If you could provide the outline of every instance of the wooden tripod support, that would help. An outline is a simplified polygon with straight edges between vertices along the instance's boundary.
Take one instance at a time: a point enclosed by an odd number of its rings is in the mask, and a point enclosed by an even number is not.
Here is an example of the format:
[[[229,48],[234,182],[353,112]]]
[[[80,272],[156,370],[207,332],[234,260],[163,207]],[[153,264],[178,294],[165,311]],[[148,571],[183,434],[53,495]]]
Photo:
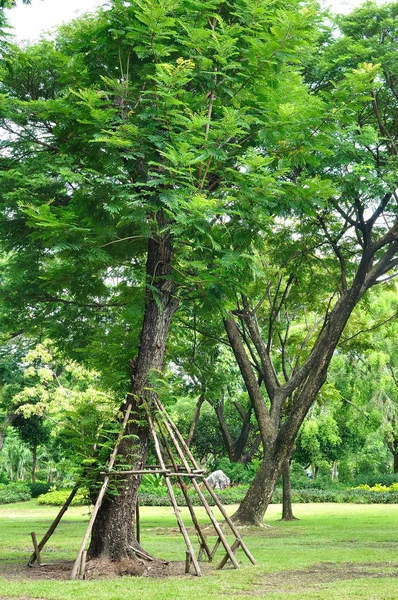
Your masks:
[[[163,475],[176,519],[186,546],[186,561],[185,572],[189,573],[192,565],[195,576],[201,576],[200,561],[205,553],[208,560],[212,561],[220,545],[224,548],[225,554],[218,566],[221,570],[229,560],[236,569],[240,566],[235,556],[240,547],[252,563],[257,564],[232,520],[228,516],[218,497],[206,480],[204,472],[199,466],[178,429],[159,400],[154,399],[155,414],[145,405],[149,427],[153,441],[159,465],[137,470],[117,471],[113,469],[121,442],[130,417],[132,407],[131,403],[127,406],[126,411],[116,443],[108,463],[108,470],[101,472],[104,479],[72,570],[71,579],[84,578],[87,553],[86,548],[94,523],[107,489],[111,476],[136,475],[155,473]],[[189,480],[197,494],[210,520],[217,537],[214,547],[210,549],[205,534],[200,526],[184,478]],[[170,478],[176,478],[183,495],[196,531],[199,544],[199,552],[196,556],[179,508]],[[51,526],[39,544],[34,540],[34,551],[29,561],[29,566],[33,566],[36,560],[40,566],[40,552],[56,528],[73,499],[79,487],[79,482],[73,490]],[[220,511],[230,531],[235,538],[234,542],[230,545],[203,492],[204,487]],[[139,511],[137,505],[136,520],[137,538],[139,538]]]

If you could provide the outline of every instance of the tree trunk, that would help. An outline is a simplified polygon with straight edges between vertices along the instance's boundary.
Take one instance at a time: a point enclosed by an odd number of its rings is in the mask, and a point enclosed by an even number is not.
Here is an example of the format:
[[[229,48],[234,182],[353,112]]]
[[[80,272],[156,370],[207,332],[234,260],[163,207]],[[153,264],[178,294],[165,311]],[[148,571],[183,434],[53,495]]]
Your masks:
[[[34,444],[32,450],[32,483],[35,484],[36,482],[37,461],[37,446],[38,445]]]
[[[145,403],[150,409],[155,393],[152,389],[151,375],[163,369],[167,339],[172,317],[177,307],[177,303],[173,295],[174,287],[170,276],[173,251],[171,236],[167,235],[159,235],[153,233],[148,243],[148,252],[146,269],[148,282],[151,286],[151,290],[147,289],[143,323],[141,331],[138,355],[132,362],[132,376],[131,391],[126,402],[132,404],[132,412],[125,436],[120,445],[119,456],[124,463],[129,465],[131,469],[142,469],[146,462],[149,438],[149,432],[145,411]],[[134,548],[141,548],[134,533],[134,518],[141,476],[127,475],[122,480],[118,479],[118,495],[106,496],[95,521],[88,553],[89,558],[103,558],[115,561],[134,556]],[[165,225],[163,214],[159,213],[157,217],[160,227]]]
[[[199,420],[201,408],[205,400],[205,398],[203,394],[199,397],[199,398],[196,405],[193,419],[188,436],[187,435],[186,442],[187,446],[191,446],[190,445],[196,432],[197,425]]]
[[[263,519],[275,488],[283,461],[276,460],[267,453],[249,489],[246,495],[235,514],[233,516],[233,520],[239,524],[246,525],[264,526]]]
[[[298,520],[293,516],[292,501],[291,485],[290,472],[290,460],[286,459],[283,464],[282,469],[283,488],[282,511],[282,521],[289,521]]]
[[[393,455],[394,461],[393,465],[394,473],[398,473],[398,453],[397,453]]]

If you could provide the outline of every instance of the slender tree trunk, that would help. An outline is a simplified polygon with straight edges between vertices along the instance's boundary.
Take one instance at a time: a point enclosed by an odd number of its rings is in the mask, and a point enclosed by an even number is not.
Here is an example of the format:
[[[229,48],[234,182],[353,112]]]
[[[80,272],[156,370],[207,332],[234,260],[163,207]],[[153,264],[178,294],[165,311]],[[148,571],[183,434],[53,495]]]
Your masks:
[[[6,429],[2,427],[0,430],[0,451],[1,451],[4,445],[5,437],[6,433]]]
[[[292,499],[291,485],[290,470],[290,460],[286,459],[283,464],[282,469],[283,488],[282,509],[282,521],[289,521],[298,520],[293,516]]]
[[[38,445],[34,444],[32,450],[32,482],[33,484],[36,483],[37,460],[37,446]]]
[[[187,435],[186,442],[187,446],[191,446],[190,445],[196,432],[197,426],[199,420],[201,408],[205,400],[205,398],[203,394],[202,393],[197,402],[193,419],[188,436]]]
[[[393,455],[394,460],[393,465],[394,473],[398,473],[398,453],[397,453]]]
[[[273,493],[275,485],[285,460],[291,456],[298,431],[309,409],[325,381],[329,364],[346,323],[356,303],[352,290],[347,297],[339,300],[330,315],[327,325],[320,335],[306,365],[308,371],[301,383],[290,389],[291,380],[286,383],[284,390],[276,385],[276,380],[271,368],[263,374],[268,383],[267,393],[272,397],[272,408],[268,410],[251,365],[247,359],[236,325],[231,319],[224,321],[233,350],[250,395],[262,436],[264,456],[263,462],[238,510],[232,518],[244,525],[262,525],[264,516]],[[264,344],[259,338],[250,315],[244,315],[250,331],[258,348],[263,351],[265,368],[267,358]],[[283,401],[280,389],[285,392],[285,403],[293,392],[297,392],[289,412],[289,416],[281,425],[280,418]]]
[[[174,290],[170,275],[173,250],[170,235],[152,235],[148,243],[148,252],[146,269],[148,279],[152,289],[147,291],[146,302],[140,340],[138,355],[132,362],[132,378],[131,391],[125,404],[132,402],[132,415],[126,431],[126,436],[122,441],[119,452],[120,458],[133,469],[142,469],[146,462],[149,438],[149,433],[144,407],[145,403],[150,409],[155,393],[151,388],[151,374],[163,370],[167,339],[172,317],[177,307],[177,303],[173,295]],[[134,519],[140,481],[141,477],[127,474],[122,481],[118,480],[118,495],[106,497],[95,522],[88,554],[91,559],[99,557],[115,561],[134,556],[134,548],[141,548],[134,533]],[[165,225],[161,212],[158,216],[159,225]],[[157,291],[153,292],[153,287],[157,287]]]

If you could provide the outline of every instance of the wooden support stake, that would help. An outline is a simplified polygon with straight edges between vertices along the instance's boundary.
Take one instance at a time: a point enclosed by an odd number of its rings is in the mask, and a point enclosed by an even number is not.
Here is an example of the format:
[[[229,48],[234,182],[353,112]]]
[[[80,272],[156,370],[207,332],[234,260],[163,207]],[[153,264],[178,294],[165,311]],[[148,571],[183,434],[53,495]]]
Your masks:
[[[256,565],[256,561],[248,549],[235,525],[226,512],[218,497],[204,477],[203,479],[203,483],[215,502],[216,506],[218,507],[226,522],[235,536],[240,542],[240,546],[252,563]],[[186,453],[188,457],[194,465],[197,470],[199,466],[178,429],[159,400],[160,399],[156,399],[157,404],[160,411],[165,414],[166,419],[175,433]]]
[[[169,495],[179,527],[185,541],[187,549],[191,557],[194,568],[197,576],[201,576],[201,570],[198,562],[195,556],[194,551],[179,509],[169,477],[165,474],[165,480]],[[163,469],[164,469],[164,462],[160,446],[151,415],[147,406],[146,406],[148,422],[151,433],[154,441],[155,449],[158,459]]]
[[[75,562],[71,574],[71,579],[76,579],[82,562],[82,557],[86,547],[87,542],[91,533],[95,520],[102,503],[110,478],[109,474],[106,475],[93,509],[89,523],[83,539]],[[132,403],[130,402],[126,410],[125,414],[119,434],[108,464],[108,471],[111,471],[115,462],[118,452],[127,424],[129,420],[132,408]]]
[[[240,541],[236,539],[234,543],[232,544],[231,549],[235,556],[240,544]],[[218,566],[217,569],[222,569],[225,565],[229,559],[229,558],[228,554],[226,554]]]
[[[43,548],[54,532],[62,518],[65,513],[73,500],[80,486],[80,482],[75,485],[66,501],[48,530],[38,545],[38,549],[39,553]],[[33,566],[34,562],[36,561],[37,555],[35,550],[31,556],[28,562],[27,566]]]
[[[85,550],[82,555],[82,559],[80,569],[80,573],[79,575],[80,579],[84,579],[85,577],[85,572],[87,556],[87,551]]]
[[[36,536],[35,532],[31,532],[31,536],[34,549],[34,553],[37,561],[38,566],[40,567],[44,566],[41,562],[39,546],[38,545]],[[29,564],[29,566],[33,566],[33,562],[32,564]]]
[[[191,561],[191,557],[189,552],[187,550],[186,555],[185,572],[185,574],[188,574],[190,570]]]
[[[190,498],[187,487],[181,476],[178,473],[178,482],[185,499],[195,528],[198,536],[200,547],[198,558],[199,562],[204,549],[210,562],[211,560],[211,553],[207,543],[206,538],[198,522],[195,511]],[[166,436],[162,429],[161,424],[159,419],[156,419],[159,429],[161,435],[166,449],[174,468],[176,469],[177,465],[174,459],[173,453]]]
[[[140,535],[140,511],[139,506],[138,495],[137,497],[135,513],[135,536],[138,543],[139,545],[141,540]]]
[[[212,511],[195,478],[196,477],[192,477],[192,483],[212,523],[214,528],[220,539],[235,568],[238,569],[239,565],[218,522],[215,518]],[[172,440],[178,454],[188,472],[190,472],[191,468],[186,459],[184,453],[181,449],[179,443],[174,435],[172,428],[169,423],[169,419],[167,413],[164,411],[166,418],[163,422],[166,429]]]
[[[213,559],[216,553],[221,542],[220,538],[218,538],[213,549],[211,553],[211,558]]]
[[[240,542],[240,546],[253,565],[257,564],[257,562],[247,547],[234,523],[233,522],[226,512],[224,507],[206,479],[203,479],[203,482],[210,495],[211,495],[215,502],[215,503],[238,541]]]

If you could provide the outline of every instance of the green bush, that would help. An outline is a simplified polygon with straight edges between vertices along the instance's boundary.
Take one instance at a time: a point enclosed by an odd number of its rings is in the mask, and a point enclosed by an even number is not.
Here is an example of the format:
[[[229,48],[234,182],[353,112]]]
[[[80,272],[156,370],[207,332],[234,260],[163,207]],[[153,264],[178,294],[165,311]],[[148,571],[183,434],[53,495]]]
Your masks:
[[[0,472],[0,484],[8,484],[9,482],[9,481],[5,472]]]
[[[325,490],[313,488],[314,489],[300,489],[292,490],[292,503],[320,503],[327,502],[331,503],[386,504],[398,504],[398,492],[379,492],[363,489],[329,489]],[[141,506],[171,506],[171,502],[165,486],[159,486],[154,493],[140,488],[139,501]],[[216,492],[222,504],[239,504],[243,499],[248,489],[247,485],[230,487]],[[39,496],[38,503],[55,506],[62,506],[68,497],[70,490],[51,491],[44,495]],[[71,504],[80,506],[90,504],[87,490],[80,490]],[[273,493],[271,504],[282,504],[282,489],[278,486]],[[189,496],[193,505],[198,507],[202,504],[194,488],[189,488]],[[174,492],[179,506],[186,506],[186,501],[180,489],[175,485]],[[202,492],[210,505],[214,507],[214,500],[202,485]]]
[[[22,501],[26,501],[31,499],[31,493],[28,486],[24,483],[20,482],[16,482],[18,483],[0,484],[0,504],[7,504]]]
[[[37,481],[36,483],[29,483],[28,486],[30,490],[32,498],[36,498],[43,494],[47,493],[51,488],[53,486],[50,483]]]
[[[222,504],[226,505],[240,503],[244,497],[249,486],[235,486],[223,490],[215,491]],[[166,489],[162,495],[143,492],[140,489],[139,498],[140,505],[145,506],[171,506],[171,502]],[[194,489],[189,489],[189,495],[191,502],[194,506],[200,506],[202,503]],[[179,506],[186,506],[186,502],[181,490],[175,487],[174,492]],[[210,505],[214,507],[215,501],[208,492],[202,487],[202,492]]]
[[[236,484],[249,484],[253,479],[259,467],[259,461],[254,460],[250,464],[246,466],[240,463],[231,462],[225,457],[217,461],[212,466],[212,470],[214,471],[219,469],[223,471],[231,481]]]
[[[362,485],[367,485],[373,487],[376,485],[390,486],[394,483],[398,483],[398,473],[386,473],[384,474],[371,475],[369,476],[363,475],[355,477],[351,487]]]
[[[71,490],[54,490],[47,493],[43,494],[38,497],[38,502],[40,505],[61,506],[65,503],[71,492]],[[81,488],[77,493],[72,502],[72,506],[82,506],[91,504],[88,493],[88,490]]]

